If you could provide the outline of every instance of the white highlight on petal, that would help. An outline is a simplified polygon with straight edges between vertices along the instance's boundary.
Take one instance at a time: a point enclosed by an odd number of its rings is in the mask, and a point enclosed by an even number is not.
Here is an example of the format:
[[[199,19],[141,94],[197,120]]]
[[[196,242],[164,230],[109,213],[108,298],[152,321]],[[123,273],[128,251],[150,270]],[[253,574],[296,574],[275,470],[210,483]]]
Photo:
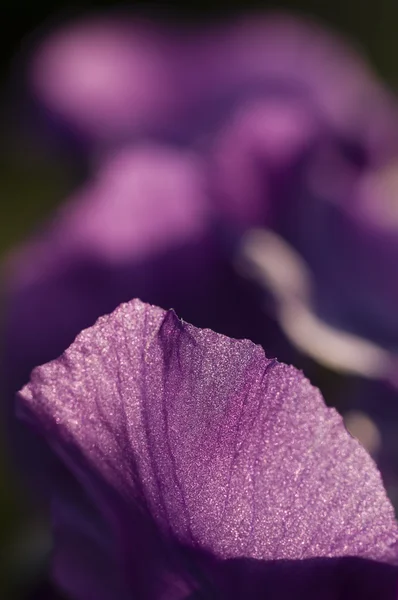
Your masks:
[[[386,378],[392,369],[393,356],[381,347],[361,337],[336,328],[321,320],[316,314],[312,305],[312,276],[306,264],[299,254],[288,243],[275,233],[266,229],[252,229],[243,238],[240,251],[241,266],[248,272],[272,294],[276,302],[277,317],[285,333],[292,343],[303,352],[325,366],[334,370],[364,376],[370,378]]]

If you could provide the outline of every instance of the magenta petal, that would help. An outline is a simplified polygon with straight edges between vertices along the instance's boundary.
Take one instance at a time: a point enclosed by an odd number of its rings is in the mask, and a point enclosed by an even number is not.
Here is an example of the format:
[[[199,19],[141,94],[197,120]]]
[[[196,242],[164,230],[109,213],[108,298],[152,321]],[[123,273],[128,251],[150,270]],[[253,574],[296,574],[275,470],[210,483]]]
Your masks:
[[[200,330],[177,319],[176,314],[133,300],[80,334],[61,358],[34,370],[30,383],[19,393],[21,415],[41,431],[81,485],[110,531],[109,543],[132,591],[142,598],[181,598],[194,588],[199,567],[192,558],[200,552],[215,561],[238,558],[260,559],[269,561],[352,556],[395,563],[398,529],[374,462],[354,438],[348,434],[335,410],[326,407],[319,392],[295,369],[266,358],[261,348],[246,340],[234,340],[207,330]],[[61,563],[57,565],[58,580],[65,586]],[[74,589],[75,598],[88,598]]]

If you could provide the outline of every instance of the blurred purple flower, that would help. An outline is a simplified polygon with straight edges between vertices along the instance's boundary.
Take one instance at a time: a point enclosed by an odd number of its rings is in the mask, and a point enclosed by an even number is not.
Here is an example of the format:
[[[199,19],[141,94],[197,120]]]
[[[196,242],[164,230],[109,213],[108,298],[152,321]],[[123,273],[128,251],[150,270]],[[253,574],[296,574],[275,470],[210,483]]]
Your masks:
[[[343,135],[363,140],[374,152],[386,147],[385,135],[391,123],[391,109],[382,90],[362,60],[339,40],[315,25],[286,15],[265,16],[261,14],[247,18],[234,19],[226,24],[203,27],[167,27],[134,18],[128,13],[111,13],[103,16],[96,16],[61,26],[39,41],[28,65],[30,86],[38,102],[93,141],[105,143],[137,135],[154,135],[165,128],[169,133],[201,136],[215,130],[215,124],[221,125],[234,109],[254,100],[262,100],[274,109],[268,120],[276,147],[283,145],[288,148],[287,138],[297,136],[297,128],[303,130],[317,121]]]
[[[175,62],[177,39],[161,28],[150,22],[133,19],[126,13],[106,16],[89,17],[72,23],[68,26],[62,25],[45,38],[40,39],[29,67],[29,77],[33,96],[57,119],[61,119],[80,136],[96,144],[125,137],[127,133],[147,131],[177,117],[179,87]]]
[[[394,274],[398,256],[398,239],[394,201],[398,147],[398,115],[396,102],[380,85],[364,63],[345,45],[313,25],[286,18],[275,17],[256,21],[249,19],[225,28],[223,34],[216,30],[211,43],[208,39],[204,45],[208,52],[208,89],[228,96],[235,89],[236,101],[212,136],[211,168],[212,186],[222,217],[243,234],[241,252],[247,269],[274,300],[273,313],[296,346],[327,366],[371,377],[395,379],[398,332],[397,312],[398,290]],[[202,82],[197,88],[207,89]],[[251,228],[260,229],[252,235]]]
[[[292,598],[313,599],[395,598],[398,576],[397,565],[398,527],[375,466],[360,444],[349,436],[335,410],[326,408],[318,391],[295,369],[266,358],[262,349],[247,340],[239,341],[180,322],[174,314],[133,299],[80,334],[61,358],[34,370],[31,380],[19,395],[19,414],[43,435],[66,468],[72,487],[53,477],[54,495],[52,505],[55,533],[54,575],[59,586],[75,599],[148,598]]]
[[[293,238],[311,268],[318,283],[316,301],[319,313],[333,325],[367,338],[382,347],[396,353],[398,349],[398,320],[396,309],[398,298],[398,287],[394,273],[398,257],[398,229],[395,222],[394,209],[396,157],[385,164],[368,166],[352,178],[345,172],[347,165],[333,169],[334,156],[324,156],[320,153],[317,158],[313,157],[307,172],[307,199],[300,202],[301,206],[305,202],[314,227],[304,235],[302,219]],[[318,255],[311,251],[311,246],[319,249]]]
[[[186,146],[202,155],[205,184],[203,194],[208,196],[208,223],[216,221],[223,227],[227,253],[241,254],[261,277],[261,286],[276,299],[274,313],[289,337],[303,350],[330,366],[351,369],[347,352],[327,352],[334,345],[314,327],[314,335],[293,333],[280,313],[287,313],[268,271],[269,247],[255,246],[255,254],[248,255],[245,237],[240,247],[236,237],[253,227],[272,227],[304,260],[305,273],[294,276],[306,281],[305,311],[332,329],[336,340],[342,331],[352,333],[390,350],[397,346],[396,289],[391,275],[396,259],[396,233],[391,225],[392,201],[378,201],[391,181],[398,149],[398,122],[396,105],[359,56],[343,43],[314,24],[284,15],[249,17],[207,27],[167,28],[132,18],[130,14],[111,13],[106,17],[94,17],[60,28],[41,43],[32,60],[30,74],[38,102],[90,139],[94,149],[106,152],[115,147],[146,144],[149,139]],[[368,375],[369,368],[354,356],[355,372]],[[295,307],[293,320],[304,330],[308,328]],[[286,292],[287,304],[301,294],[290,287]],[[381,378],[391,369],[388,365],[376,371]],[[284,256],[277,255],[277,268],[283,269]],[[149,301],[165,306],[159,298],[148,296]],[[83,219],[80,229],[84,231],[88,222]]]

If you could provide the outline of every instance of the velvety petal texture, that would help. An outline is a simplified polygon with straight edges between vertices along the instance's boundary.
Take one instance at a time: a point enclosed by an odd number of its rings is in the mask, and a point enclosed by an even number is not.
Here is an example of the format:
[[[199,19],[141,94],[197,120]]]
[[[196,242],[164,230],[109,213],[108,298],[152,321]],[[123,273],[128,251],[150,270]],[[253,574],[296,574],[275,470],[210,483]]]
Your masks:
[[[200,330],[178,319],[174,313],[133,300],[80,334],[61,358],[34,370],[31,380],[19,395],[20,414],[43,435],[81,487],[81,491],[96,508],[89,520],[97,515],[109,532],[108,547],[114,553],[124,586],[142,598],[183,598],[196,591],[223,588],[230,558],[262,561],[261,573],[267,561],[296,561],[308,580],[313,568],[305,570],[306,560],[346,557],[396,563],[398,528],[375,465],[360,444],[348,434],[335,410],[326,407],[319,392],[295,369],[266,358],[262,349],[249,341],[231,339],[208,330]],[[80,574],[69,571],[62,559],[55,566],[58,582],[80,600],[89,598],[76,583]],[[391,593],[396,582],[396,570],[386,566],[385,579],[381,568],[379,592],[387,586]],[[75,544],[83,544],[85,525],[79,525],[81,515],[72,516]],[[254,564],[241,567],[242,578],[256,571]],[[64,501],[57,499],[53,505],[56,516]],[[267,591],[260,588],[251,592],[254,599]],[[61,529],[60,541],[64,544],[66,532]]]

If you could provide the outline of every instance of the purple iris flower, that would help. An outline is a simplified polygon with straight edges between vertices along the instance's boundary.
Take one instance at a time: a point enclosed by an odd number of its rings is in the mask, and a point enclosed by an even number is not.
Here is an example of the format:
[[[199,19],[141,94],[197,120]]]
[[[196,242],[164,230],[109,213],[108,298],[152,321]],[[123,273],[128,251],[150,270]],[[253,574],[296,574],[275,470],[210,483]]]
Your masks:
[[[285,16],[259,16],[232,20],[226,24],[187,29],[162,27],[115,13],[112,17],[94,17],[59,29],[40,44],[30,66],[30,80],[38,102],[88,141],[97,157],[118,152],[121,146],[140,147],[149,141],[200,156],[207,205],[207,226],[218,225],[216,245],[223,241],[227,260],[237,256],[267,294],[269,311],[298,348],[329,366],[372,377],[391,378],[393,370],[388,352],[395,350],[397,339],[395,279],[390,276],[396,260],[396,233],[394,227],[394,203],[390,198],[398,149],[398,122],[396,104],[355,52],[316,25]],[[212,321],[199,320],[172,300],[181,317],[231,335],[237,334]],[[171,306],[160,297],[147,295],[140,290],[117,299],[106,307],[108,311],[135,294],[162,306]],[[283,287],[270,260],[281,273],[286,266],[293,282]],[[251,236],[251,228],[271,229],[275,235]],[[352,334],[366,343],[359,344],[344,334]],[[117,220],[108,235],[121,225]]]
[[[338,414],[324,405],[321,395],[296,369],[266,358],[262,349],[247,340],[236,340],[181,322],[175,314],[133,299],[80,334],[62,357],[34,370],[29,384],[18,394],[19,415],[43,435],[64,466],[58,477],[52,472],[52,505],[55,539],[54,575],[59,586],[76,599],[144,598],[292,598],[393,598],[397,590],[398,527],[375,465],[360,444],[347,433]]]
[[[86,327],[63,357],[35,370],[19,398],[19,412],[46,441],[12,425],[12,435],[37,487],[39,479],[51,501],[55,541],[54,576],[59,586],[77,600],[233,598],[396,598],[397,528],[375,465],[300,373],[265,357],[259,346],[218,335],[250,339],[290,363],[295,353],[280,334],[280,326],[295,346],[330,366],[372,377],[389,378],[393,369],[395,285],[389,277],[396,242],[389,200],[380,204],[398,146],[395,106],[359,58],[315,26],[280,17],[258,18],[188,32],[164,30],[138,21],[94,19],[59,32],[43,43],[32,63],[31,80],[37,102],[88,144],[95,173],[56,214],[50,225],[7,260],[5,386],[9,400],[26,383],[33,368],[57,358]],[[158,309],[135,300],[94,324],[96,319],[135,297],[162,307]],[[347,287],[352,277],[358,282],[359,295]],[[240,272],[255,278],[253,287]],[[273,319],[263,309],[264,296]],[[178,321],[171,309],[191,325]]]

